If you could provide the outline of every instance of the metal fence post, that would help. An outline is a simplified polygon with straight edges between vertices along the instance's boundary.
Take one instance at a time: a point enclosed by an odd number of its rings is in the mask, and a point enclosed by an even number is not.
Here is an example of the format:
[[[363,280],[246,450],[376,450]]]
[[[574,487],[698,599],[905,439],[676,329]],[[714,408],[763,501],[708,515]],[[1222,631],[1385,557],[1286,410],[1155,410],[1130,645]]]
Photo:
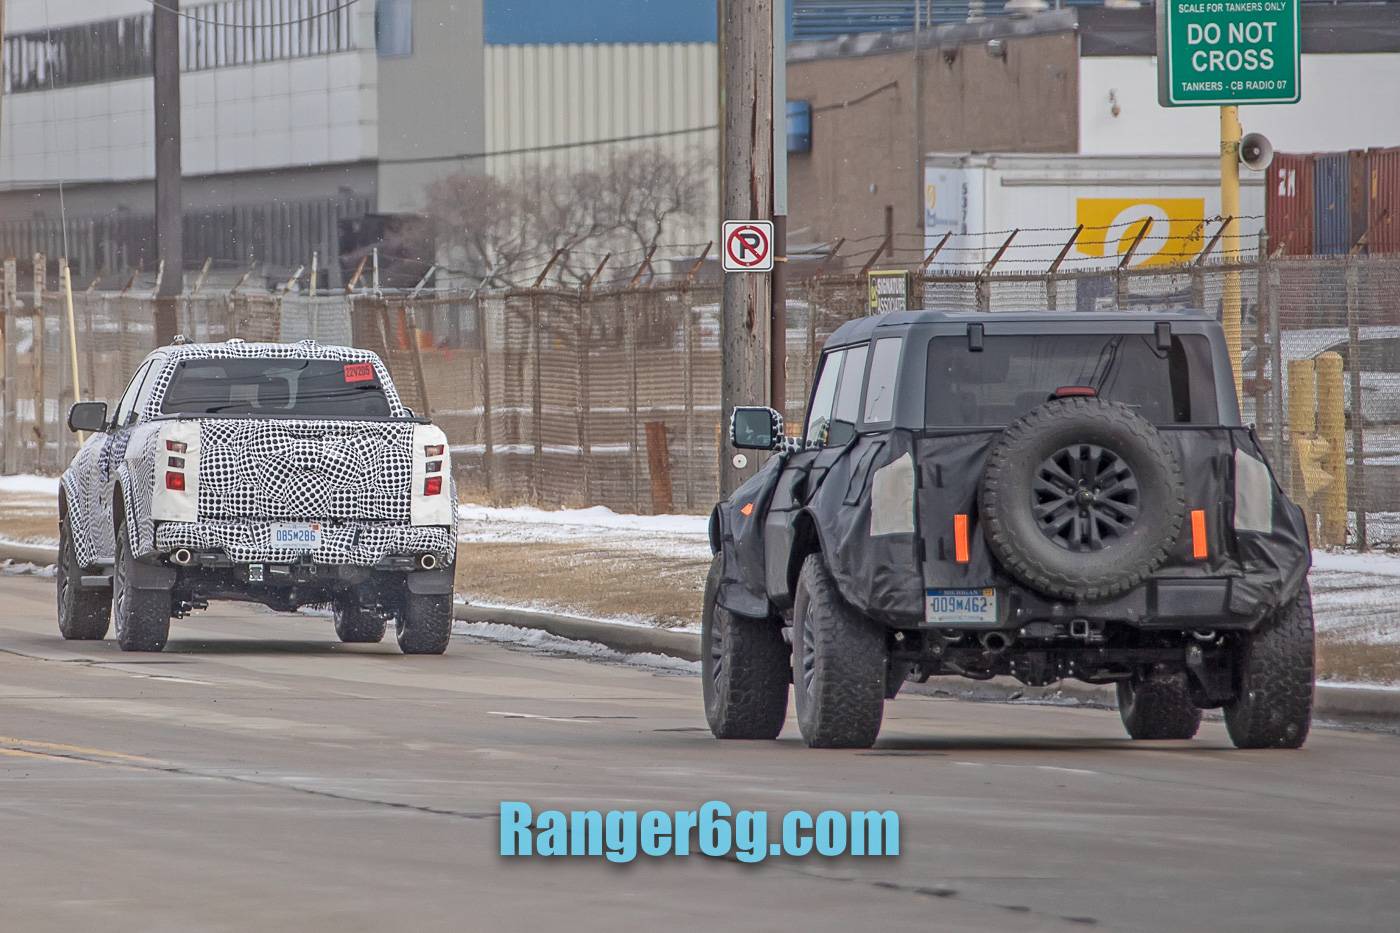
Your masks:
[[[636,303],[627,299],[635,294],[630,288],[623,294],[624,342],[628,371],[629,447],[631,482],[631,495],[633,511],[640,514],[640,466],[638,436],[639,427],[638,364],[636,324],[635,317]]]
[[[3,316],[0,320],[0,337],[3,341],[3,355],[0,360],[3,364],[3,472],[8,475],[18,472],[18,431],[16,413],[17,407],[15,369],[16,365],[14,324],[19,302],[18,297],[17,264],[13,258],[6,258],[3,267],[3,294],[0,298],[3,308]]]
[[[591,411],[591,369],[590,350],[592,326],[592,278],[588,285],[580,290],[576,328],[576,355],[578,363],[578,388],[576,404],[577,435],[582,464],[584,505],[593,505],[593,472],[590,431]]]
[[[542,355],[538,288],[531,290],[530,303],[531,382],[532,431],[534,448],[532,460],[531,483],[531,497],[533,504],[540,505],[544,470],[543,429],[543,408],[541,374],[541,361]]]
[[[41,253],[36,253],[33,258],[33,299],[31,309],[32,335],[31,346],[31,361],[33,412],[32,432],[35,440],[35,451],[31,465],[35,473],[43,473],[46,447],[45,430],[46,404],[43,361],[44,351],[45,324],[42,306],[46,275],[46,257]]]
[[[1350,254],[1345,258],[1346,312],[1348,335],[1348,358],[1350,374],[1353,480],[1347,487],[1353,492],[1356,515],[1358,550],[1368,550],[1367,517],[1367,503],[1365,472],[1364,419],[1361,376],[1361,355],[1359,326],[1359,273],[1357,256]]]
[[[489,360],[491,347],[487,332],[487,321],[484,309],[484,298],[478,294],[475,302],[476,324],[480,357],[480,372],[481,384],[483,457],[482,464],[483,478],[488,499],[494,498],[493,479],[493,438],[490,369]]]

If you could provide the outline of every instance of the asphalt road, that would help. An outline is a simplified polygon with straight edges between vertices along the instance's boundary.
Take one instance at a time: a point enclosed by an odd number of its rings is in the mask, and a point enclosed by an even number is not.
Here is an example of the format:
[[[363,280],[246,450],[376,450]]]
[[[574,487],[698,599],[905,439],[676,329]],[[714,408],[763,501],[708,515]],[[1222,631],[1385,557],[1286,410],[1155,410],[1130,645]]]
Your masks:
[[[340,647],[327,620],[224,605],[180,623],[162,656],[123,655],[112,643],[62,643],[53,620],[51,579],[6,578],[0,589],[0,931],[274,931],[892,929],[1015,930],[1394,930],[1400,898],[1400,738],[1320,729],[1302,752],[1238,752],[1214,722],[1192,743],[1129,743],[1112,711],[968,703],[913,696],[892,703],[881,742],[873,752],[819,752],[800,747],[793,724],[778,743],[715,743],[705,729],[694,676],[536,653],[459,637],[442,658],[402,658],[391,645]],[[615,865],[593,860],[506,860],[497,856],[497,805],[504,798],[569,809],[690,809],[711,798],[766,811],[891,808],[901,813],[903,854],[895,859],[780,859],[753,866],[695,856]]]

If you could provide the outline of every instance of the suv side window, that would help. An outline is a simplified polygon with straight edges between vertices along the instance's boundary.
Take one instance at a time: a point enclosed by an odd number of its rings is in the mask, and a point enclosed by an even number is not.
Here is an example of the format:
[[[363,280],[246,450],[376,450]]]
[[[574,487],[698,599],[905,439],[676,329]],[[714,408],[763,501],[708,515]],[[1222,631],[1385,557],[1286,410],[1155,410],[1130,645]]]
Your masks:
[[[875,424],[888,422],[892,419],[895,387],[903,339],[899,337],[880,339],[874,342],[870,370],[866,388],[862,423]]]
[[[133,412],[138,416],[146,411],[151,397],[166,363],[166,357],[157,357],[152,362],[142,386],[136,396]]]
[[[843,349],[827,353],[822,357],[821,367],[807,415],[807,425],[804,437],[807,446],[825,446],[836,395],[837,385],[846,351]]]
[[[860,414],[860,404],[866,369],[866,362],[869,350],[868,344],[847,349],[837,392],[827,443],[836,446],[846,445],[855,437],[856,424]]]
[[[113,425],[119,428],[127,425],[135,408],[137,397],[146,380],[154,361],[147,360],[134,374],[118,405],[113,421]]]

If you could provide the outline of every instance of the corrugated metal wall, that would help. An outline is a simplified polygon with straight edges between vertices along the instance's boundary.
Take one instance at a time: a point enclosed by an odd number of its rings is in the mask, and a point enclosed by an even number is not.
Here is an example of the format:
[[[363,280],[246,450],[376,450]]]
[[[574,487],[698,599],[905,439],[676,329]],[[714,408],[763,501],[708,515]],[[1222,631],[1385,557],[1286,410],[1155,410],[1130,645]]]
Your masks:
[[[553,164],[572,170],[597,166],[630,149],[654,144],[682,159],[699,154],[712,160],[718,147],[717,48],[714,43],[667,43],[663,44],[595,44],[487,45],[485,58],[486,151],[513,153],[487,157],[486,171],[505,176],[537,163]],[[702,243],[712,238],[714,210],[709,210],[706,221],[666,233],[665,242]],[[570,145],[652,134],[666,134],[628,143]]]

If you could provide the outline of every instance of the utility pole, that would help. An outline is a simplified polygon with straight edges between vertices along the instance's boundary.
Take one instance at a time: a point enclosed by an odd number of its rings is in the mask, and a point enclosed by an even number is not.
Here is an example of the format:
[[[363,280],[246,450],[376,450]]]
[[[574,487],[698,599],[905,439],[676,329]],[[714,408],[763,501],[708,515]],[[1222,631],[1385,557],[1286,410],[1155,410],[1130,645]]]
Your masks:
[[[1240,203],[1239,154],[1241,131],[1237,106],[1221,106],[1220,111],[1220,169],[1221,213],[1226,226],[1220,245],[1222,257],[1227,264],[1239,263],[1239,229]],[[1224,274],[1222,301],[1222,323],[1238,396],[1242,391],[1241,357],[1242,353],[1241,287],[1238,270],[1229,269]]]
[[[772,186],[773,252],[774,264],[771,279],[772,322],[770,332],[770,406],[786,414],[787,398],[786,394],[787,320],[786,310],[788,193],[787,188],[786,89],[787,14],[789,0],[772,0],[773,47],[772,104]]]
[[[158,259],[165,266],[158,290],[154,325],[157,345],[165,345],[173,340],[177,326],[179,297],[183,291],[182,194],[179,43],[179,0],[164,0],[153,5],[153,26],[156,234]]]
[[[719,0],[720,81],[721,173],[720,203],[725,220],[758,220],[772,217],[773,95],[773,0]],[[767,273],[726,273],[722,292],[720,331],[722,362],[721,395],[723,424],[735,405],[756,404],[770,396],[769,353],[772,310],[771,284]],[[720,446],[720,493],[726,496],[755,471],[754,457],[743,457],[727,443],[727,434]]]

